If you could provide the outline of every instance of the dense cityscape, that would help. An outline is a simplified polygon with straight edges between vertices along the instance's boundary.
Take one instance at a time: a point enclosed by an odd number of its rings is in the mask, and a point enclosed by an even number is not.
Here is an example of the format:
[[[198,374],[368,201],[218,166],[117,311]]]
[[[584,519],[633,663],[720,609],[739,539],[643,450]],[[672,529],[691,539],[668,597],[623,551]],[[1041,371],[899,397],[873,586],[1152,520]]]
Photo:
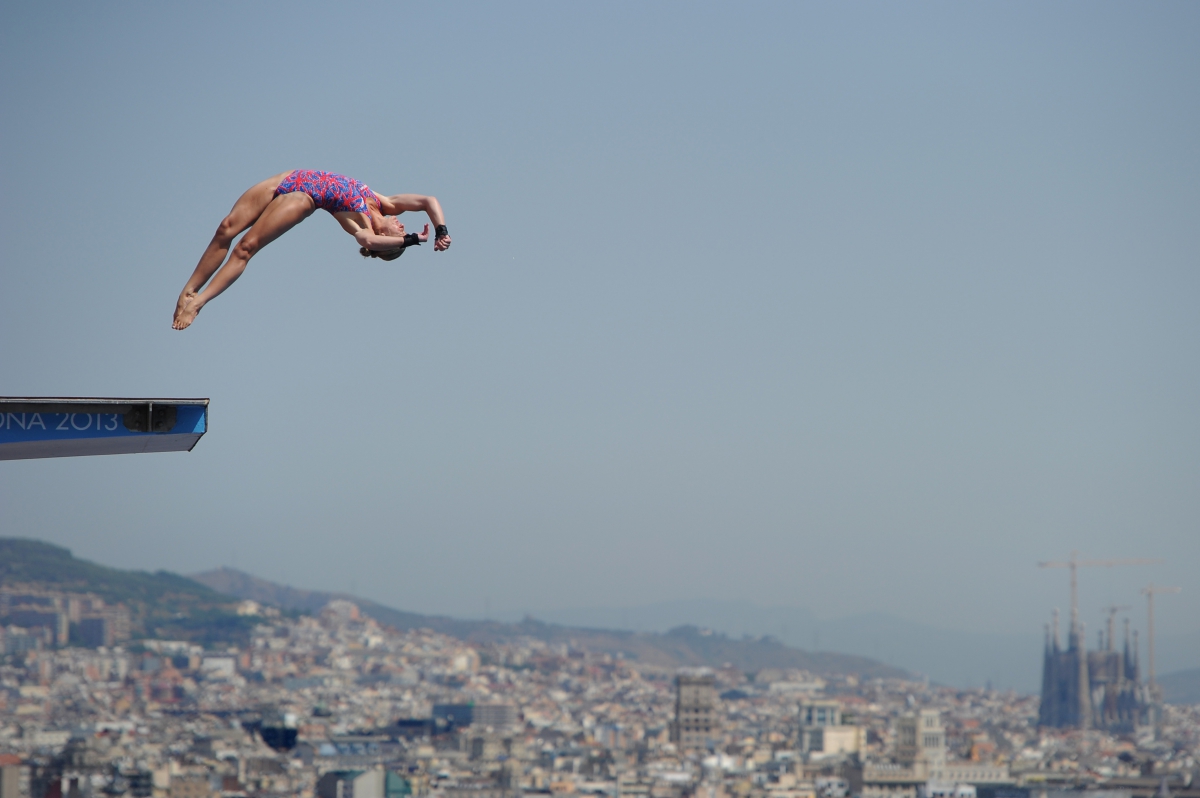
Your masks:
[[[1119,655],[1122,678],[1134,685],[1096,683],[1114,657],[1091,651],[1097,675],[1083,686],[1096,700],[1095,723],[1067,725],[1047,718],[1047,697],[941,687],[922,681],[773,669],[668,669],[532,638],[506,643],[473,644],[427,630],[399,631],[377,623],[348,601],[333,601],[311,616],[244,601],[235,610],[253,629],[245,646],[205,646],[181,640],[129,639],[127,611],[91,597],[7,587],[0,690],[0,798],[87,798],[91,796],[307,796],[365,798],[402,795],[497,798],[523,793],[684,798],[1017,798],[1080,789],[1097,796],[1200,795],[1193,780],[1200,752],[1200,706],[1164,706],[1141,681],[1127,651]],[[1104,723],[1105,690],[1135,701]],[[1069,660],[1074,640],[1060,653],[1056,633],[1047,643],[1047,668]]]

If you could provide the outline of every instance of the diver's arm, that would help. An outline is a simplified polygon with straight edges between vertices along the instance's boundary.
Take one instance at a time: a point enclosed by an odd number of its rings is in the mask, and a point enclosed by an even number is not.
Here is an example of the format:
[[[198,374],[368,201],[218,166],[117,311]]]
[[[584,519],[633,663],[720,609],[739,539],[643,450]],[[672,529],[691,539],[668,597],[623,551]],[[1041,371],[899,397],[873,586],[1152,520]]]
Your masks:
[[[354,234],[356,241],[363,247],[372,251],[384,251],[393,250],[405,246],[405,239],[410,235],[415,235],[417,243],[427,242],[429,238],[429,227],[427,223],[421,233],[409,234],[404,237],[378,235],[367,229],[361,229]]]
[[[418,212],[422,211],[427,214],[431,223],[436,227],[444,227],[446,223],[444,213],[436,197],[413,194],[405,194],[386,196],[376,194],[379,202],[381,211],[385,214],[394,215],[408,211]],[[451,240],[448,234],[436,237],[435,250],[441,251],[446,249],[450,246]]]

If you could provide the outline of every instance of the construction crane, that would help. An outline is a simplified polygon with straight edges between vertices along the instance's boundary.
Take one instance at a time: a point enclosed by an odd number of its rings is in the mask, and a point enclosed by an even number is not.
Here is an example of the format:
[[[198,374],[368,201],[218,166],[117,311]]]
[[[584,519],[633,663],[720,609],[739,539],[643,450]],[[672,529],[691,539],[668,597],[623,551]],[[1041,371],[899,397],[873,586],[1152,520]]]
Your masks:
[[[1149,667],[1148,684],[1152,695],[1156,696],[1154,653],[1154,594],[1171,594],[1181,592],[1181,588],[1156,586],[1152,583],[1141,590],[1141,593],[1146,596],[1148,604],[1148,663]]]
[[[1109,567],[1129,565],[1149,565],[1162,563],[1163,559],[1148,559],[1084,560],[1079,559],[1078,552],[1073,550],[1070,559],[1066,561],[1047,561],[1039,562],[1038,566],[1042,568],[1070,568],[1070,576],[1071,621],[1070,634],[1074,635],[1078,628],[1077,567]]]
[[[1114,623],[1116,614],[1122,611],[1133,609],[1127,605],[1111,605],[1101,608],[1108,613],[1107,630],[1107,651],[1114,651]]]

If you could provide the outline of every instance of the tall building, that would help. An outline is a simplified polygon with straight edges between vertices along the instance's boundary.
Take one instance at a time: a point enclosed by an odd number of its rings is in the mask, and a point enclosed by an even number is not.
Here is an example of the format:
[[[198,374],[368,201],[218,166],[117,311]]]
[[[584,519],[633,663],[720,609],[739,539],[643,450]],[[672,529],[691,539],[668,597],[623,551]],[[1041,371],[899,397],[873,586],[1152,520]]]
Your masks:
[[[438,704],[433,707],[433,722],[437,727],[451,730],[470,726],[490,727],[496,730],[506,729],[519,725],[520,717],[516,706],[509,704],[470,704]]]
[[[111,621],[103,615],[99,616],[82,618],[78,623],[78,630],[79,642],[90,648],[109,647],[114,646],[115,638]]]
[[[716,736],[718,728],[717,709],[717,697],[714,675],[704,670],[682,671],[676,676],[676,692],[675,719],[672,725],[672,740],[684,749],[704,747]]]
[[[862,750],[865,737],[863,729],[857,725],[845,723],[842,714],[842,709],[839,701],[818,699],[801,702],[799,709],[799,742],[801,751],[813,758],[856,753]]]
[[[80,642],[91,647],[106,646],[129,639],[131,621],[128,608],[123,605],[107,606],[103,599],[93,594],[77,594],[27,587],[0,587],[0,626],[12,625],[32,630],[39,630],[49,646],[66,646],[71,640],[73,623],[78,633]]]
[[[20,798],[29,795],[29,783],[28,770],[23,765],[19,757],[12,754],[0,754],[0,798]]]
[[[517,726],[519,722],[519,715],[516,707],[510,704],[475,704],[473,708],[473,716],[472,721],[474,725],[492,728],[498,730],[506,729]]]
[[[799,707],[800,723],[802,727],[814,727],[837,726],[842,725],[842,715],[841,704],[834,700],[812,700],[802,702]]]
[[[945,762],[945,732],[939,712],[935,710],[923,710],[917,713],[904,716],[896,720],[896,737],[895,758],[901,764],[911,766],[918,762],[924,762],[932,769],[941,768]]]
[[[69,640],[70,620],[67,610],[66,595],[51,591],[5,587],[0,589],[0,625],[13,625],[31,630],[42,629],[48,644],[54,646],[66,646]]]
[[[1054,728],[1101,729],[1117,732],[1130,732],[1145,722],[1149,702],[1145,687],[1140,684],[1136,632],[1131,643],[1127,625],[1123,650],[1115,651],[1112,624],[1108,628],[1107,640],[1096,651],[1086,652],[1083,624],[1073,618],[1065,651],[1060,647],[1056,615],[1053,627],[1047,626],[1044,651],[1041,702],[1039,712],[1039,725]]]

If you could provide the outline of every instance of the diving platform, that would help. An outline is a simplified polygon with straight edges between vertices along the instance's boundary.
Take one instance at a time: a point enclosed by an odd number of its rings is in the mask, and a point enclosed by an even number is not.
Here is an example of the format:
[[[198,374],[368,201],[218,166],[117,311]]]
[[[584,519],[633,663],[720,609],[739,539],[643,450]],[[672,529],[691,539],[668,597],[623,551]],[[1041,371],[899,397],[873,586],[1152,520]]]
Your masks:
[[[9,460],[157,452],[190,451],[207,431],[209,399],[82,398],[0,397],[0,460]]]

